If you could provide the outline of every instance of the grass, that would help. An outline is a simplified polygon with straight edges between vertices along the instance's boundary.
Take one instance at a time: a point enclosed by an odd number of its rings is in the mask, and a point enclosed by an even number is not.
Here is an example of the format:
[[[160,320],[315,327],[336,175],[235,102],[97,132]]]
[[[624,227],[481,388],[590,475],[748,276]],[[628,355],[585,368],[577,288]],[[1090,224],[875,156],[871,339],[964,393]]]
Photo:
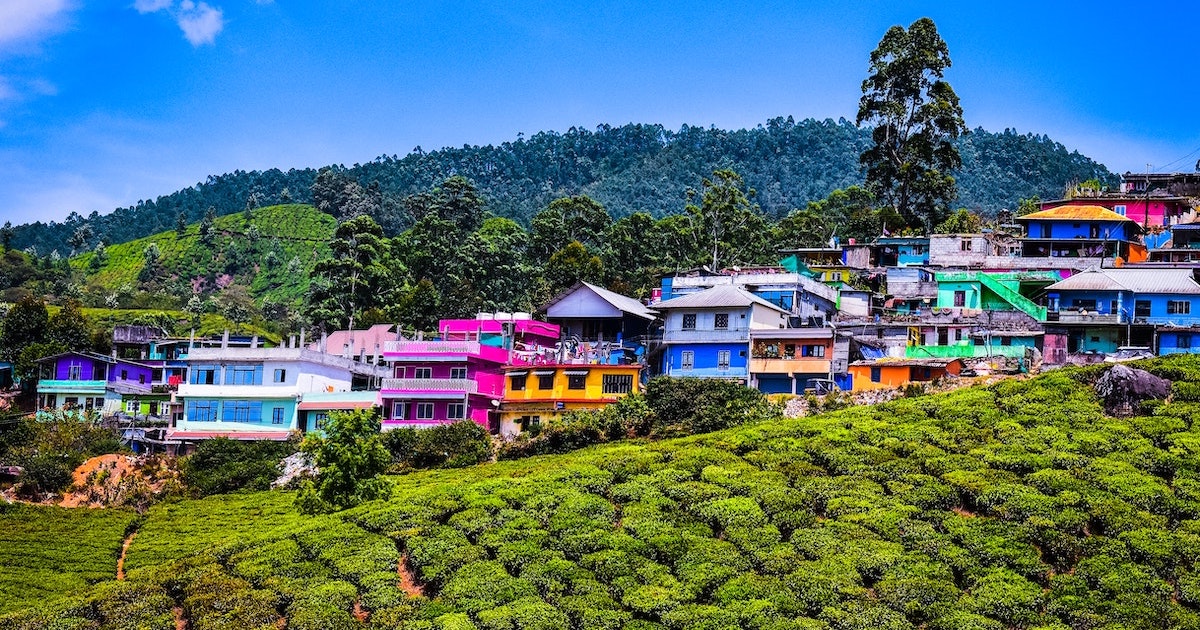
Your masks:
[[[1090,385],[1097,369],[1070,370],[974,388],[659,442],[612,443],[570,453],[393,477],[393,496],[332,515],[306,518],[289,509],[291,493],[253,493],[163,505],[150,511],[128,555],[129,582],[83,588],[41,610],[0,617],[0,629],[43,627],[46,618],[86,620],[66,627],[152,627],[179,605],[195,628],[270,628],[284,620],[289,628],[556,628],[653,630],[694,628],[813,629],[1200,627],[1200,430],[1193,390],[1200,381],[1200,358],[1178,356],[1141,364],[1176,381],[1177,400],[1144,404],[1131,419],[1106,416]],[[398,587],[398,562],[416,577],[425,595],[412,598]],[[354,621],[355,609],[370,613],[366,621]]]

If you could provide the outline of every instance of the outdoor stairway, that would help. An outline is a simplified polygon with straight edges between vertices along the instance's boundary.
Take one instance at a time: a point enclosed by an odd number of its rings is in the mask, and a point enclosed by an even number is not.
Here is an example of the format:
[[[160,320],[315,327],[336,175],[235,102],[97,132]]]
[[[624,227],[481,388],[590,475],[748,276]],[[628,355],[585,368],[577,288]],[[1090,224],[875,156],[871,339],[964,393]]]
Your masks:
[[[1015,308],[1029,315],[1039,322],[1046,322],[1047,308],[1038,305],[1014,290],[996,280],[989,275],[983,272],[976,274],[980,284],[996,294]]]

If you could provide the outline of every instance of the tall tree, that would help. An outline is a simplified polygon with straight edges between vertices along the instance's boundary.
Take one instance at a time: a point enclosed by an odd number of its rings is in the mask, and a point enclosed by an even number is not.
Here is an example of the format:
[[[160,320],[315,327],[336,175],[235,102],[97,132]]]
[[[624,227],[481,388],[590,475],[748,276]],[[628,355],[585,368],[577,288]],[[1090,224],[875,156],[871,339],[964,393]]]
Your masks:
[[[866,169],[866,185],[877,198],[889,204],[911,225],[922,224],[928,229],[944,220],[951,202],[957,197],[956,181],[950,172],[960,167],[961,159],[954,140],[966,130],[958,97],[942,76],[951,63],[947,46],[938,34],[934,21],[922,17],[906,29],[898,25],[889,29],[870,57],[870,75],[863,81],[857,123],[873,125],[873,144],[860,155],[860,162]]]
[[[603,232],[612,223],[612,219],[602,205],[586,195],[578,195],[554,200],[545,209],[534,216],[531,222],[531,255],[534,261],[541,263],[547,261],[551,255],[573,241],[578,241],[590,250],[598,250]]]
[[[3,320],[3,325],[0,329],[0,355],[10,362],[15,360],[25,346],[45,341],[49,317],[45,304],[40,297],[26,296],[21,299],[8,311]]]
[[[757,206],[750,201],[754,190],[744,191],[744,181],[740,175],[729,169],[713,171],[713,177],[703,179],[703,192],[699,205],[694,204],[696,191],[689,191],[688,196],[692,203],[687,204],[685,216],[688,220],[695,253],[695,264],[705,264],[715,271],[727,265],[764,263],[771,257],[766,223]]]
[[[380,477],[386,470],[391,461],[391,455],[383,445],[378,412],[373,410],[335,411],[330,414],[322,435],[308,434],[300,448],[312,458],[319,471],[315,479],[305,482],[296,499],[297,506],[305,513],[329,512],[351,507],[359,503],[388,496],[392,484]]]
[[[82,351],[91,349],[93,328],[82,312],[82,305],[76,300],[67,300],[59,311],[48,319],[46,336],[48,341],[59,343],[68,350]]]
[[[309,293],[309,313],[314,321],[335,328],[352,327],[356,315],[364,310],[383,307],[391,302],[393,283],[392,271],[389,267],[390,257],[390,243],[382,234],[380,226],[369,216],[359,215],[339,225],[330,244],[331,257],[318,262],[314,270],[315,278]]]
[[[11,248],[11,243],[15,233],[15,231],[10,221],[6,221],[1,228],[0,226],[0,244],[3,248],[3,253],[7,253]]]

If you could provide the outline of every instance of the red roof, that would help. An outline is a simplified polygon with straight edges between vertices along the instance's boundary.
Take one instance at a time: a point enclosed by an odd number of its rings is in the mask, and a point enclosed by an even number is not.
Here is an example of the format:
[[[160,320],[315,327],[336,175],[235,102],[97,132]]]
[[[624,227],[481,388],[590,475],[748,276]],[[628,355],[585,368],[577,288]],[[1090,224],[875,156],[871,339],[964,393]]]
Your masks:
[[[289,438],[289,433],[281,431],[197,431],[167,430],[166,440],[193,440],[202,439],[225,438],[237,440],[264,440],[283,441]]]

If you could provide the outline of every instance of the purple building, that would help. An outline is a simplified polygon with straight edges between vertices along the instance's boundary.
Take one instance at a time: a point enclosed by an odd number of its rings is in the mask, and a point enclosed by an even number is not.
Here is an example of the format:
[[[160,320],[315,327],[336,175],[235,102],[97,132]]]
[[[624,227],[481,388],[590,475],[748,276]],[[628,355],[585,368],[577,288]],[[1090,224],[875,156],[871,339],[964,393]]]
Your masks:
[[[393,377],[383,380],[380,396],[383,403],[383,429],[407,426],[423,427],[469,419],[495,432],[499,427],[498,407],[504,392],[505,380],[502,368],[506,365],[531,365],[539,362],[554,363],[558,351],[559,329],[557,325],[533,320],[526,314],[482,314],[475,319],[441,320],[435,338],[391,341],[384,345],[384,358],[392,364]]]
[[[123,408],[123,400],[133,399],[150,394],[153,381],[153,367],[141,363],[88,352],[70,352],[38,359],[38,408],[44,410],[63,408],[71,410],[96,411],[105,414],[113,414]]]

